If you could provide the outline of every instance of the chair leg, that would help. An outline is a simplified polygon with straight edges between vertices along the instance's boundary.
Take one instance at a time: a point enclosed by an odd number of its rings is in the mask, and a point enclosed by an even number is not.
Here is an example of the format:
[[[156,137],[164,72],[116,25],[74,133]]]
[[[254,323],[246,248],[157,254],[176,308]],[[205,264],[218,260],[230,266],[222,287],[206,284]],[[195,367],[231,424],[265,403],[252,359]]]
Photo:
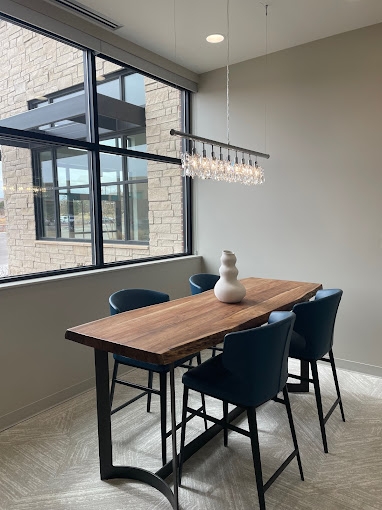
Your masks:
[[[112,405],[114,396],[115,386],[115,381],[117,377],[118,368],[119,364],[118,361],[115,360],[114,365],[112,377],[112,381],[110,393],[110,409],[112,409]]]
[[[212,356],[210,357],[215,357],[216,355],[216,349],[214,348],[212,348]]]
[[[179,466],[179,485],[181,485],[182,470],[183,462],[183,455],[185,443],[186,425],[187,410],[188,400],[188,395],[189,391],[188,387],[184,386],[183,399],[182,415],[181,430],[181,441],[180,445]]]
[[[337,396],[339,400],[339,404],[343,422],[345,422],[345,418],[343,406],[339,386],[336,369],[332,348],[329,352],[329,356],[333,374],[337,395]]]
[[[204,393],[201,393],[202,409],[205,416],[206,414],[205,396]],[[199,351],[196,356],[198,366],[202,364],[201,356],[201,354]],[[205,429],[206,431],[208,427],[207,420],[205,417],[204,420]]]
[[[162,458],[162,464],[165,465],[167,461],[167,453],[166,455],[167,449],[166,441],[167,425],[167,373],[159,373],[160,381],[160,410],[161,432],[161,436]]]
[[[208,426],[207,420],[205,416],[206,416],[207,413],[206,408],[205,397],[204,393],[201,393],[202,410],[204,415],[204,422],[205,430],[207,430]]]
[[[223,401],[223,409],[224,427],[223,434],[224,432],[224,446],[227,447],[228,445],[228,430],[227,426],[228,408],[228,403],[227,401]]]
[[[148,373],[148,388],[150,388],[151,389],[153,385],[153,372],[150,370]],[[151,408],[151,401],[152,393],[149,391],[147,395],[147,412],[150,412]]]
[[[325,453],[328,453],[328,449],[327,442],[325,427],[320,389],[318,374],[317,363],[316,361],[310,361],[313,381],[317,406],[317,410],[319,419],[320,426],[324,450]]]
[[[287,387],[286,385],[283,390],[283,395],[288,417],[291,433],[295,450],[297,453],[297,460],[300,473],[301,480],[304,481],[304,478],[302,466],[299,449],[293,419],[290,402]]]
[[[252,453],[254,465],[256,480],[260,510],[266,510],[265,501],[263,481],[261,462],[259,445],[256,412],[255,408],[252,407],[247,409],[250,437],[251,435],[251,441]]]

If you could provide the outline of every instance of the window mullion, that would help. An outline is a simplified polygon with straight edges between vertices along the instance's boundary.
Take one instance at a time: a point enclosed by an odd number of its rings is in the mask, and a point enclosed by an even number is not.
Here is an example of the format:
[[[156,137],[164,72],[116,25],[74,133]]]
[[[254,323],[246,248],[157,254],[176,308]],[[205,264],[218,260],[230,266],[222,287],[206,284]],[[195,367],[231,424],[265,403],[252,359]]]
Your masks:
[[[90,49],[84,53],[84,81],[88,127],[88,140],[92,143],[96,144],[97,149],[89,153],[90,191],[91,216],[92,234],[92,261],[96,266],[100,266],[104,265],[103,246],[102,215],[102,203],[100,177],[100,161],[98,147],[99,143],[98,114],[96,79],[96,66],[94,54]]]

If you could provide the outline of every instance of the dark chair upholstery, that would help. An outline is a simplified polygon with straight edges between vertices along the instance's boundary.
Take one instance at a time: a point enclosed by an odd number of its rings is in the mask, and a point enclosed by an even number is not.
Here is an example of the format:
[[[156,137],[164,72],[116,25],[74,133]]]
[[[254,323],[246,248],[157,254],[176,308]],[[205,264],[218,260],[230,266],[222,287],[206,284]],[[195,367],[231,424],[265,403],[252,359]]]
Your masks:
[[[333,344],[333,334],[337,312],[343,291],[339,289],[325,289],[317,292],[314,300],[305,303],[301,303],[294,306],[293,310],[296,315],[296,319],[292,335],[289,354],[291,358],[308,361],[310,365],[312,373],[312,378],[304,378],[290,373],[290,377],[297,379],[308,381],[314,384],[315,394],[322,438],[325,453],[328,453],[327,441],[325,428],[325,424],[337,405],[339,405],[343,421],[345,421],[345,417],[340,392],[336,370],[332,348]],[[337,398],[325,417],[323,414],[322,402],[319,381],[317,365],[318,360],[330,362],[337,394]],[[324,358],[325,354],[329,354],[329,358]]]
[[[295,315],[291,312],[273,312],[269,318],[268,324],[257,328],[228,334],[225,336],[223,353],[209,359],[201,365],[192,369],[183,375],[184,392],[183,401],[180,466],[180,478],[181,480],[185,440],[187,412],[201,416],[201,412],[188,407],[188,394],[191,389],[223,401],[223,418],[220,420],[207,414],[207,420],[219,424],[224,432],[224,446],[228,445],[228,428],[250,437],[260,506],[260,510],[265,510],[265,501],[264,492],[296,456],[302,480],[303,476],[301,461],[296,437],[286,384],[288,376],[288,358],[289,346]],[[286,406],[294,448],[293,452],[271,478],[264,485],[261,463],[257,427],[256,408],[272,399]],[[228,418],[228,402],[247,410],[249,432],[230,424]],[[276,397],[282,390],[284,399]]]
[[[220,277],[221,276],[213,274],[205,273],[193,274],[189,279],[190,287],[192,295],[198,294],[209,290],[213,289]]]
[[[220,277],[221,276],[213,274],[205,273],[200,273],[192,275],[189,279],[190,289],[192,295],[198,294],[213,289]],[[216,346],[211,348],[213,357],[215,356],[217,351],[222,351],[223,349]]]
[[[166,430],[167,403],[167,374],[170,369],[170,365],[159,365],[140,361],[120,355],[114,354],[114,365],[110,395],[110,400],[111,414],[115,413],[147,394],[147,412],[150,412],[151,398],[152,393],[160,395],[161,425],[162,459],[163,464],[167,462],[166,449],[166,439],[170,436],[171,432]],[[165,302],[169,301],[168,294],[152,290],[144,289],[126,289],[115,292],[109,298],[110,311],[111,315]],[[117,378],[119,364],[127,366],[139,368],[148,371],[148,383],[147,387],[123,380]],[[115,383],[142,390],[140,394],[112,410],[115,387]],[[191,368],[192,359],[196,356],[199,365],[201,362],[200,352],[199,354],[186,357],[175,363],[175,367],[182,366],[186,368]],[[153,373],[159,373],[159,391],[153,388]],[[204,396],[202,400],[204,404]]]

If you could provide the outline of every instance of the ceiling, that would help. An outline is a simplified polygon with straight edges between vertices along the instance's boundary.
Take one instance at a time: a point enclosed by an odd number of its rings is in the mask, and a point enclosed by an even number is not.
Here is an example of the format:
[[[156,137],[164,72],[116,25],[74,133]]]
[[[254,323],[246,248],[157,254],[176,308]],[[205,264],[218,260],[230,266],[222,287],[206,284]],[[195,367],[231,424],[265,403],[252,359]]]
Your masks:
[[[230,64],[250,59],[264,54],[267,45],[269,53],[366,26],[382,22],[382,0],[268,0],[157,0],[80,0],[80,3],[112,19],[122,25],[115,33],[133,42],[197,73],[203,73],[226,65],[228,54]],[[219,44],[206,43],[206,36],[212,33],[228,34],[229,46],[226,40]],[[265,3],[269,3],[267,19],[265,13]],[[229,3],[229,15],[227,18],[227,3]]]

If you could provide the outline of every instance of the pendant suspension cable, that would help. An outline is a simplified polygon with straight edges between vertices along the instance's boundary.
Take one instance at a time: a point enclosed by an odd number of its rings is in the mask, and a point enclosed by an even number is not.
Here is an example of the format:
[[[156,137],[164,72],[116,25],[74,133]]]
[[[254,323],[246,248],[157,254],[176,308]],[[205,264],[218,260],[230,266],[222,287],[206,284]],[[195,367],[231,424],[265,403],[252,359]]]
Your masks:
[[[176,0],[173,0],[173,25],[174,43],[174,61],[176,64],[177,52],[177,46],[176,27]]]
[[[227,125],[227,143],[229,146],[230,142],[230,134],[229,125],[230,117],[230,113],[229,106],[230,108],[229,99],[229,71],[230,49],[230,38],[229,15],[229,0],[227,0],[227,53],[226,76],[226,103]]]
[[[267,102],[268,96],[267,98],[268,72],[268,9],[269,5],[267,3],[265,6],[265,113],[264,111],[265,119],[265,125],[264,130],[265,128],[264,139],[264,144],[265,152],[267,149]]]

